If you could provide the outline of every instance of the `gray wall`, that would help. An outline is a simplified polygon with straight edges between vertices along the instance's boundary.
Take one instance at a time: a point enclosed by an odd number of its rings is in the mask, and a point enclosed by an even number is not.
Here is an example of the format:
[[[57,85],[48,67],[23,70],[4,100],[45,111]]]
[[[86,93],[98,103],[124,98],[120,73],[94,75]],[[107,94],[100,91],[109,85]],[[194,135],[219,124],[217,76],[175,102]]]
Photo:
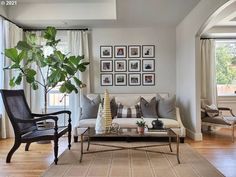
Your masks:
[[[175,95],[176,87],[176,77],[175,46],[175,28],[165,27],[167,28],[98,28],[92,29],[91,44],[92,42],[91,61],[92,59],[91,68],[91,74],[92,82],[91,84],[92,92],[97,93],[103,93],[106,87],[112,93],[147,93],[164,92],[168,92]],[[100,85],[100,45],[155,45],[155,60],[156,68],[155,72],[156,86],[108,86],[105,87]],[[116,59],[112,59],[113,61]]]

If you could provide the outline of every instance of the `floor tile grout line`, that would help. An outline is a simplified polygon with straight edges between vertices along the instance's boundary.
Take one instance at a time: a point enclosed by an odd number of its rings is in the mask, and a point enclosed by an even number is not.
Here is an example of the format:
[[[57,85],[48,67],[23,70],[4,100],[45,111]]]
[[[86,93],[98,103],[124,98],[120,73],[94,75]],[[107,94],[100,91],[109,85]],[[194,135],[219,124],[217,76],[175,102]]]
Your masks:
[[[113,151],[111,154],[111,159],[108,171],[108,177],[111,176],[111,170],[113,162]]]

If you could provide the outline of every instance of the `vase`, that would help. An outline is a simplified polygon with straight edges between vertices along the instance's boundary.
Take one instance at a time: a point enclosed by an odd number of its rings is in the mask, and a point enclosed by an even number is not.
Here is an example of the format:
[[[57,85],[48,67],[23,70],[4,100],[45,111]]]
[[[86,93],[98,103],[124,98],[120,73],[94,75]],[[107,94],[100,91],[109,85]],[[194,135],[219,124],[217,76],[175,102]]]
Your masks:
[[[106,130],[105,120],[103,116],[103,110],[102,105],[100,102],[97,116],[95,128],[96,134],[104,134]]]
[[[145,127],[137,127],[138,133],[140,134],[144,134]]]

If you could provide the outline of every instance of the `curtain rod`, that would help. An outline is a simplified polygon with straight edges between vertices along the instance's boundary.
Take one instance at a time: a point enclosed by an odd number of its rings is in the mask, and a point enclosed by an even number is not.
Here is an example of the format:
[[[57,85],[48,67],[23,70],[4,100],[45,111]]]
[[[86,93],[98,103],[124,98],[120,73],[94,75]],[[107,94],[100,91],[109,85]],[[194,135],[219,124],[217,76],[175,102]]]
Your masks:
[[[61,31],[65,30],[69,31],[67,30],[74,30],[77,31],[75,30],[80,31],[87,31],[90,29],[86,28],[72,29],[56,28],[56,30],[61,30]],[[42,29],[31,28],[33,29],[24,29],[24,31],[39,31],[46,30],[41,28]]]
[[[23,29],[23,28],[11,20],[7,18],[0,14],[0,18],[1,17],[6,20],[12,23],[18,27]]]
[[[228,37],[224,37],[220,38],[222,37],[212,38],[203,38],[205,37],[199,39],[221,39],[225,40],[229,39],[236,40],[236,37],[232,37],[226,38]]]

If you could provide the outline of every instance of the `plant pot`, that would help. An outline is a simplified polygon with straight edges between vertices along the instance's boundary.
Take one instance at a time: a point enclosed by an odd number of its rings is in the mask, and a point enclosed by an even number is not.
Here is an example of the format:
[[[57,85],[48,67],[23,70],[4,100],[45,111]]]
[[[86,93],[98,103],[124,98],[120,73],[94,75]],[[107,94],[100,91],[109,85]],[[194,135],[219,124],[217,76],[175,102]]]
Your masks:
[[[137,130],[139,134],[144,134],[145,127],[137,127]]]

